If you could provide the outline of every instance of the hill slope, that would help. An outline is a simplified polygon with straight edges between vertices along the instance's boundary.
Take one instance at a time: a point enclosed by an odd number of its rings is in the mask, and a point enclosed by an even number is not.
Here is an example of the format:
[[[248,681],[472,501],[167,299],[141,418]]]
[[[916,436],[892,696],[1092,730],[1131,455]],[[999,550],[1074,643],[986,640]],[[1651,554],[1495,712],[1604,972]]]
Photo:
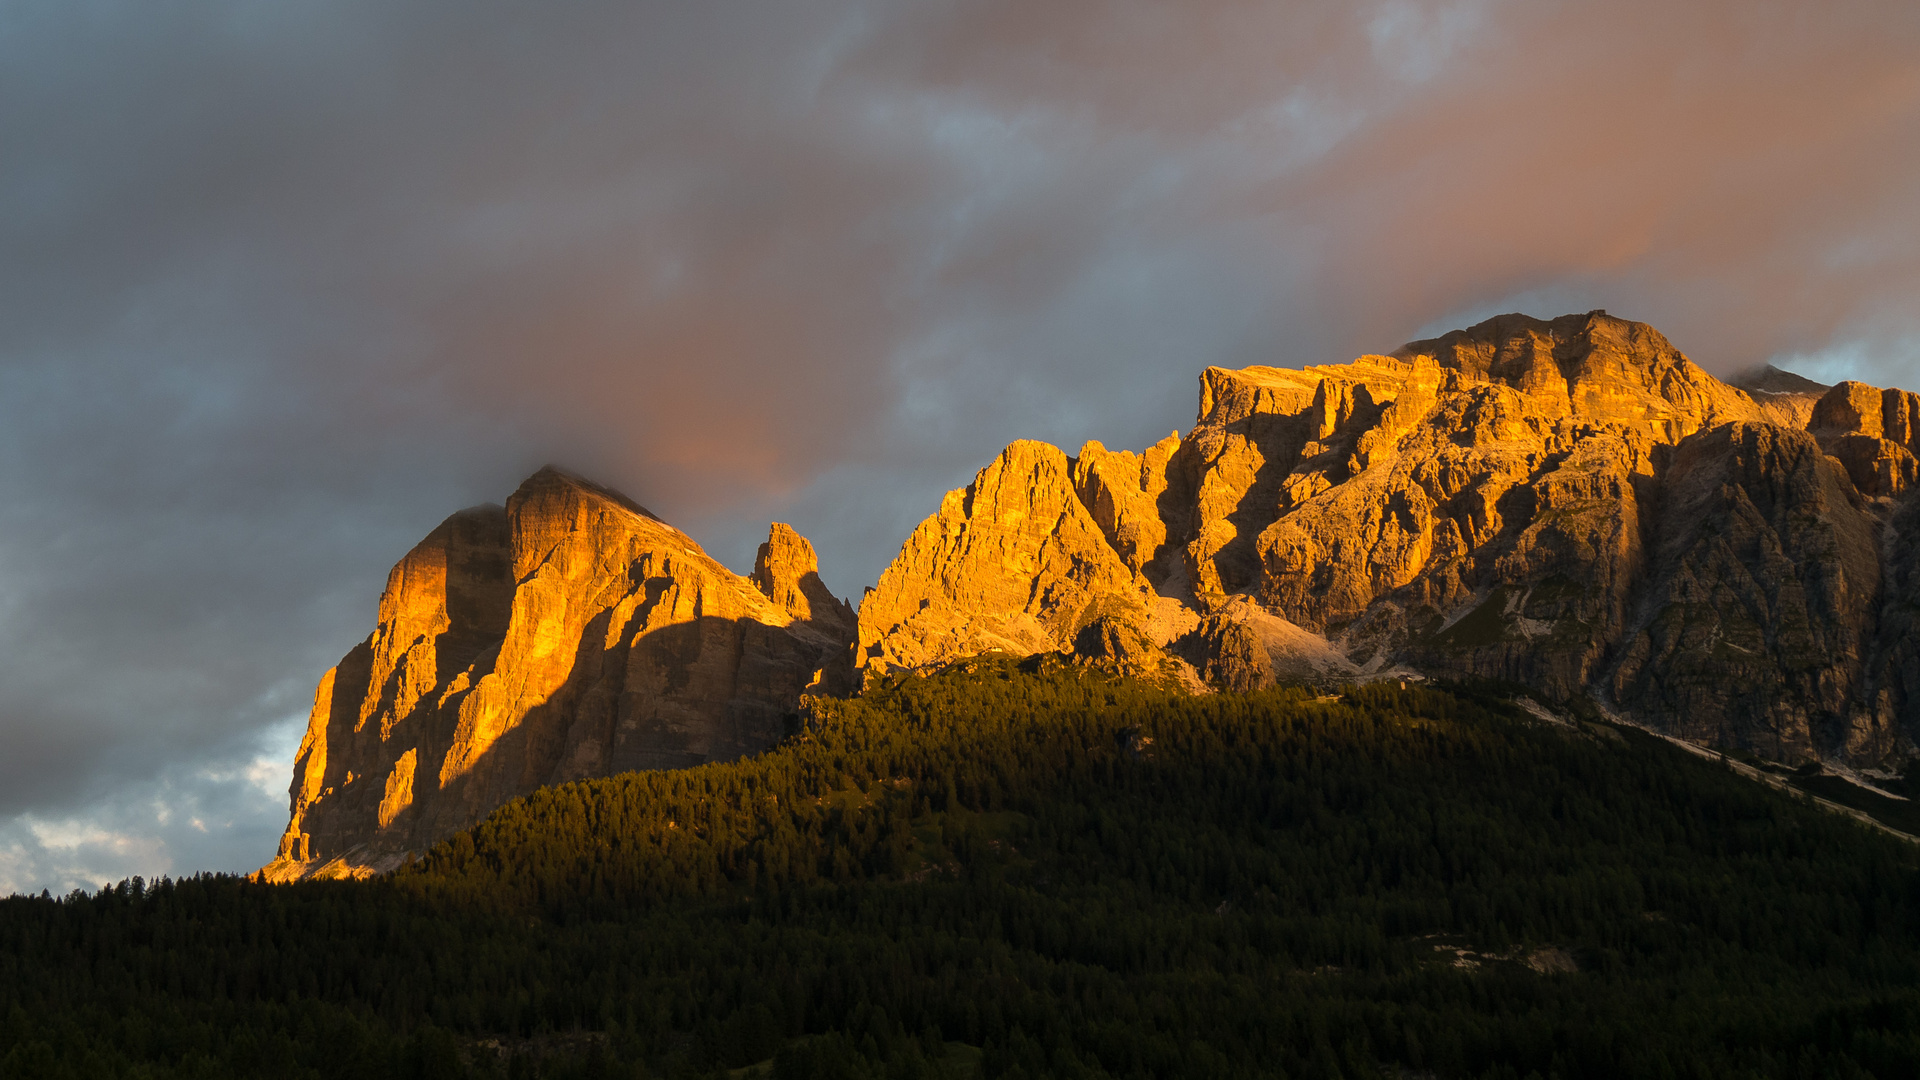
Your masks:
[[[0,1071],[215,1076],[701,1075],[771,1059],[777,1076],[1364,1076],[1401,1069],[1443,1076],[1912,1075],[1920,1056],[1920,883],[1911,846],[1803,805],[1630,729],[1548,725],[1486,693],[1374,685],[1335,699],[1298,689],[1193,698],[1052,659],[982,661],[875,686],[862,700],[822,703],[802,735],[757,758],[561,785],[516,801],[388,879],[267,886],[226,878],[119,888],[93,898],[0,901]]]

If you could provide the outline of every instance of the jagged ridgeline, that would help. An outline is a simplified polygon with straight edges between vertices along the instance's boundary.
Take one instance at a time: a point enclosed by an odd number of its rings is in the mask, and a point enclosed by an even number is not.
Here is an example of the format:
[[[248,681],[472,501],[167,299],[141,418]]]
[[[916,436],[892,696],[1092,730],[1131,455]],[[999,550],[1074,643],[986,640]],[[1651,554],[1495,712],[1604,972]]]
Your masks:
[[[973,655],[1068,652],[1182,680],[1196,692],[1418,673],[1496,678],[1526,685],[1547,701],[1611,712],[1660,731],[1778,761],[1898,771],[1920,727],[1919,512],[1911,496],[1920,445],[1920,397],[1848,383],[1830,389],[1770,368],[1731,385],[1700,369],[1650,327],[1597,312],[1545,321],[1514,315],[1340,366],[1204,371],[1196,426],[1139,453],[1016,442],[916,529],[855,613],[825,590],[808,542],[776,524],[751,578],[737,577],[632,501],[551,469],[532,478],[506,504],[457,513],[393,570],[374,634],[323,680],[296,768],[291,821],[270,877],[388,869],[518,794],[574,778],[727,760],[771,746],[811,696],[843,694],[892,671],[927,670]]]
[[[1601,723],[1547,725],[1490,691],[1380,683],[1333,696],[1302,688],[1197,697],[1046,656],[958,663],[928,677],[890,676],[857,700],[824,702],[800,734],[758,757],[551,786],[515,801],[389,877],[274,885],[227,877],[121,887],[90,898],[0,900],[0,1076],[714,1076],[836,1077],[1627,1076],[1920,1076],[1920,887],[1911,845],[1747,781],[1640,731]]]

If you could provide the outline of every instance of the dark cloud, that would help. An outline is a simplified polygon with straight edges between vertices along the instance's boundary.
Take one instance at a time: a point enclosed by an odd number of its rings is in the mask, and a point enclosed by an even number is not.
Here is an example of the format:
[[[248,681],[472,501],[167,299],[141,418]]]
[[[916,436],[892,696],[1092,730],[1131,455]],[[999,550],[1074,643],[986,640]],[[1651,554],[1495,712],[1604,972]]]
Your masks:
[[[258,762],[287,754],[317,675],[367,629],[385,568],[451,509],[503,496],[541,462],[557,459],[626,489],[744,569],[770,517],[792,521],[821,547],[829,584],[857,594],[919,517],[1012,437],[1139,447],[1190,421],[1195,374],[1207,364],[1332,362],[1497,310],[1609,310],[1652,322],[1717,371],[1775,357],[1818,376],[1920,385],[1920,15],[1907,3],[1099,2],[508,3],[52,3],[11,3],[0,17],[0,823],[0,889],[259,863],[282,823]]]

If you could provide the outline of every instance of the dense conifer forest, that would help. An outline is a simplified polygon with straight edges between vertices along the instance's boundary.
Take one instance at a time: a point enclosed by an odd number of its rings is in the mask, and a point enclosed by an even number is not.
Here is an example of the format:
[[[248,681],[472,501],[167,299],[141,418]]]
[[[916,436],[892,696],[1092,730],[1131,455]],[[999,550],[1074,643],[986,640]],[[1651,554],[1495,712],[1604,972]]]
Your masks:
[[[782,747],[741,762],[567,784],[517,801],[385,880],[271,886],[214,875],[0,903],[0,1077],[1233,1077],[1912,1077],[1920,1074],[1920,864],[1911,845],[1789,798],[1629,729],[1541,724],[1490,688],[1375,685],[1326,696],[1308,688],[1190,698],[1048,658],[974,661],[810,708]]]

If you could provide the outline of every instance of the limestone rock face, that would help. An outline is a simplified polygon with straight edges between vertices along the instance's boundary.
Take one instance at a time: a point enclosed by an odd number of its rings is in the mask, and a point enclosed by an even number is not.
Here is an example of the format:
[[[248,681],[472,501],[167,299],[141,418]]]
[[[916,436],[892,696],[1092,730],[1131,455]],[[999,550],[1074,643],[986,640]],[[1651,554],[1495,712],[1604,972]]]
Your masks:
[[[1920,444],[1920,396],[1897,389],[1882,390],[1849,380],[1834,386],[1815,403],[1807,427],[1818,435],[1826,436],[1854,434],[1888,440],[1911,450]]]
[[[751,581],[731,573],[684,535],[623,496],[550,468],[526,481],[505,505],[457,512],[411,551],[391,572],[374,633],[323,677],[295,767],[290,823],[269,878],[381,869],[480,819],[503,802],[548,784],[642,768],[676,767],[756,753],[782,738],[804,692],[850,678],[851,613],[820,584],[811,546],[784,524],[775,526]]]
[[[1858,489],[1870,496],[1895,498],[1913,485],[1920,467],[1920,396],[1896,389],[1882,390],[1851,381],[1836,385],[1814,404],[1807,426],[1820,438],[1829,453],[1842,462]]]
[[[1109,452],[1097,441],[1087,443],[1071,466],[1075,491],[1114,551],[1131,570],[1142,572],[1161,555],[1168,536],[1164,502],[1169,487],[1168,465],[1181,444],[1177,432],[1138,455],[1125,451]]]
[[[868,670],[913,667],[995,650],[1021,654],[1069,648],[1080,630],[1100,615],[1119,610],[1144,615],[1154,595],[1146,580],[1123,560],[1076,491],[1074,464],[1060,449],[1039,442],[1015,442],[964,489],[948,492],[938,512],[918,527],[863,600],[859,613],[859,663]]]
[[[1920,610],[1920,569],[1905,538],[1920,539],[1920,516],[1903,509],[1920,471],[1920,397],[1851,384],[1830,388],[1770,367],[1724,383],[1696,365],[1651,327],[1593,312],[1544,321],[1514,314],[1344,365],[1205,371],[1195,428],[1134,455],[1089,442],[1074,459],[1041,444],[1018,443],[917,530],[860,610],[858,663],[868,671],[927,665],[986,649],[1138,653],[1145,639],[1225,689],[1293,678],[1333,679],[1409,667],[1521,681],[1560,701],[1590,695],[1685,736],[1792,758],[1840,755],[1865,764],[1907,749],[1920,728],[1920,658],[1908,632]]]
[[[1269,607],[1302,626],[1338,635],[1361,663],[1388,656],[1530,683],[1566,698],[1589,680],[1624,627],[1630,595],[1645,560],[1646,495],[1657,486],[1658,453],[1698,431],[1734,420],[1760,420],[1762,411],[1749,396],[1697,368],[1651,328],[1595,313],[1543,322],[1513,315],[1337,368],[1257,373],[1268,388],[1317,380],[1316,401],[1355,403],[1349,408],[1309,405],[1306,418],[1316,437],[1297,451],[1276,439],[1265,454],[1287,468],[1278,505],[1243,508],[1257,569],[1223,568],[1217,580],[1250,591]],[[1222,559],[1203,546],[1189,548],[1195,561]],[[1272,391],[1266,399],[1283,410],[1289,398]],[[1200,425],[1232,426],[1231,413]]]
[[[1867,682],[1860,696],[1862,706],[1847,736],[1846,752],[1856,759],[1870,761],[1890,757],[1917,739],[1913,718],[1920,713],[1920,499],[1908,498],[1897,505],[1882,539],[1883,586],[1878,632],[1872,640],[1866,660]]]

